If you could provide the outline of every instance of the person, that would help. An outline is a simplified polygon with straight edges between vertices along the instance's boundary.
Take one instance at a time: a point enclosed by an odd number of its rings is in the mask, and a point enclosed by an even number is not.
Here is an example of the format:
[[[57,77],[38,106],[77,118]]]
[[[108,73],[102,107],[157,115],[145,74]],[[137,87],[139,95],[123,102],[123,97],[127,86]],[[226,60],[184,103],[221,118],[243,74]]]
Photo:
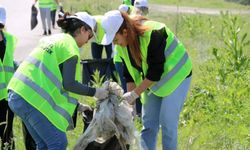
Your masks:
[[[9,33],[5,30],[6,20],[6,11],[4,6],[0,5],[0,134],[1,146],[1,150],[5,149],[6,150],[10,149],[14,149],[13,130],[13,122],[14,114],[8,106],[7,95],[7,87],[6,87],[9,82],[11,77],[13,76],[14,68],[14,56],[13,58],[15,47],[16,47],[17,39],[15,36]]]
[[[94,17],[96,21],[96,25],[95,32],[97,36],[96,36],[95,40],[91,42],[91,49],[92,57],[95,59],[101,59],[102,57],[103,48],[104,48],[105,46],[106,54],[107,59],[111,59],[112,51],[112,44],[104,45],[101,44],[101,40],[104,33],[102,28],[101,25],[102,16],[101,15],[98,15],[94,16]]]
[[[121,4],[118,9],[120,11],[126,12],[126,13],[130,15],[133,11],[134,7],[134,6],[131,5]]]
[[[134,4],[134,0],[123,0],[122,3],[122,4],[129,5],[133,5]]]
[[[147,19],[142,16],[138,16],[131,18],[125,13],[117,10],[106,12],[102,23],[105,33],[102,43],[105,44],[112,42],[118,47],[117,50],[118,54],[125,61],[124,75],[126,79],[128,92],[126,92],[121,98],[131,104],[133,104],[140,94],[143,105],[142,112],[142,118],[143,128],[141,132],[141,145],[142,149],[155,150],[156,148],[157,135],[159,130],[160,125],[162,129],[162,144],[163,150],[177,150],[177,139],[178,119],[190,85],[192,70],[192,63],[183,44],[176,38],[174,34],[165,24]]]
[[[39,5],[38,3],[39,7],[40,13],[42,23],[43,31],[44,29],[43,34],[44,35],[51,35],[51,6],[53,2],[54,1],[58,4],[58,0],[39,0],[35,0],[35,4],[38,1]]]
[[[55,28],[55,26],[56,14],[57,9],[58,5],[57,4],[58,0],[57,2],[53,0],[51,6],[50,11],[52,26],[54,30]]]
[[[131,13],[135,15],[138,15],[147,16],[149,12],[148,1],[146,0],[135,0],[134,2],[134,6],[133,4],[134,8],[133,11]]]
[[[148,13],[148,4],[147,0],[135,0],[133,6],[131,5],[126,5],[124,4],[120,5],[118,10],[125,12],[129,15],[133,16],[136,15],[146,16]],[[114,48],[114,63],[119,76],[122,84],[122,86],[125,92],[127,91],[126,84],[126,82],[123,76],[123,68],[122,70],[123,63],[121,58],[116,53],[116,45]],[[141,98],[137,98],[135,104],[135,108],[134,108],[137,116],[141,116],[141,112],[142,106],[140,99]]]
[[[76,115],[77,111],[82,112],[91,108],[77,101],[80,95],[93,96],[100,100],[106,98],[108,94],[107,88],[103,87],[99,88],[92,88],[82,84],[79,82],[81,77],[80,64],[80,48],[93,37],[93,31],[95,22],[94,18],[85,12],[79,12],[71,16],[69,13],[65,13],[64,16],[57,21],[58,26],[62,28],[66,33],[55,34],[51,36],[45,37],[40,40],[38,45],[20,65],[8,85],[9,97],[8,105],[15,114],[21,118],[35,142],[38,150],[48,149],[65,150],[67,145],[67,138],[65,132],[74,128],[75,121],[71,118]]]

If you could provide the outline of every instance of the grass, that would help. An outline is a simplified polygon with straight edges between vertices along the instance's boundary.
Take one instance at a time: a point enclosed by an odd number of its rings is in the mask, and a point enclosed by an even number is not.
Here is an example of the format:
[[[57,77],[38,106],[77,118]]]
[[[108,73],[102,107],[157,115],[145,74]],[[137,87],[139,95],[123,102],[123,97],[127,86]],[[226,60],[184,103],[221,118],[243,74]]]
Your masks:
[[[238,4],[239,3],[228,2],[224,0],[191,0],[157,0],[151,1],[149,0],[149,3],[159,4],[172,5],[186,6],[193,7],[210,8],[222,8],[227,9],[225,8],[238,9],[250,9],[250,6],[246,6]]]
[[[233,26],[230,18],[219,16],[180,14],[170,14],[166,13],[162,14],[157,12],[150,12],[149,18],[166,23],[168,27],[172,30],[185,45],[193,62],[193,77],[191,91],[181,114],[179,130],[179,149],[184,150],[193,150],[200,149],[204,150],[231,149],[238,149],[242,150],[249,149],[250,129],[250,124],[249,109],[250,105],[249,98],[249,79],[250,75],[249,70],[245,69],[229,71],[227,70],[232,70],[234,64],[229,64],[229,60],[232,60],[233,48],[228,49],[224,42],[228,39],[232,42],[241,39],[244,33],[249,33],[249,28],[250,24],[249,15],[235,16],[238,18],[237,23],[241,26],[237,28]],[[94,14],[103,14],[106,10],[117,8],[120,3],[119,0],[104,1],[98,0],[74,0],[64,2],[65,8],[72,11],[75,10],[81,11],[86,10]],[[192,6],[196,6],[216,8],[238,8],[238,4],[224,2],[220,0],[200,1],[180,1],[181,5]],[[71,150],[82,131],[83,125],[79,115],[76,129],[67,133],[68,140],[69,144],[67,149]],[[15,117],[14,126],[14,130],[16,145],[16,149],[24,149],[20,120]],[[88,43],[84,48],[82,55],[83,59],[91,58],[90,50],[90,46]],[[231,38],[231,36],[225,32],[226,29],[239,31],[239,37]],[[83,97],[80,102],[85,102],[93,106],[94,105],[94,99],[90,97]],[[250,45],[246,46],[242,54],[249,59],[250,55]],[[175,1],[155,0],[153,3],[175,4]],[[158,136],[157,150],[161,150],[161,132]],[[213,49],[218,49],[218,53],[223,62],[215,58]],[[135,120],[135,124],[139,131],[142,125],[139,120]],[[249,34],[245,39],[250,40]],[[242,56],[238,61],[242,61]]]

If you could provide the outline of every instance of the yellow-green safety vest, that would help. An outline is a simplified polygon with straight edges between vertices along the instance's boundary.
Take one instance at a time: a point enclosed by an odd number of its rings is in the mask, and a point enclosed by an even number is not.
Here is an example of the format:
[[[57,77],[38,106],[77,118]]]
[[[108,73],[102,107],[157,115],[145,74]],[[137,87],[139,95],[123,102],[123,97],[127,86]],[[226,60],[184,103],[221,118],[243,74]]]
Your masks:
[[[96,21],[96,27],[97,25],[96,29],[97,29],[95,33],[96,33],[96,37],[95,41],[97,44],[101,44],[101,42],[104,36],[105,32],[101,24],[102,22],[103,16],[99,15],[95,16],[94,17]]]
[[[4,100],[3,99],[7,100],[7,86],[10,80],[13,75],[14,71],[14,64],[13,62],[14,58],[13,58],[15,47],[16,47],[17,39],[16,37],[6,32],[3,32],[6,43],[6,47],[5,54],[3,58],[3,61],[0,60],[0,100]]]
[[[117,51],[117,47],[119,50],[119,45],[118,48],[116,44],[114,47],[114,54],[113,59],[114,65],[116,62],[121,63],[122,61],[122,60]]]
[[[129,5],[133,5],[131,3],[131,0],[123,0],[123,4]]]
[[[51,8],[51,6],[54,0],[38,0],[38,4],[39,8]]]
[[[75,79],[80,82],[80,58],[79,49],[76,42],[72,36],[68,34],[60,33],[62,34],[56,34],[49,37],[42,38],[39,43],[38,47],[24,60],[15,73],[8,86],[8,89],[12,90],[18,94],[26,101],[47,117],[50,122],[56,127],[60,130],[64,132],[68,130],[73,129],[73,125],[72,116],[74,112],[78,102],[77,101],[80,95],[74,94],[67,91],[63,88],[62,81],[62,76],[60,70],[59,65],[63,63],[70,58],[74,56],[78,56],[78,60],[76,68],[76,74]]]
[[[143,36],[139,38],[141,53],[142,53],[142,66],[143,74],[146,75],[148,70],[147,58],[148,46],[150,42],[150,38],[151,36],[152,30],[156,30],[165,27],[168,37],[166,41],[167,42],[164,53],[165,55],[164,71],[159,81],[149,88],[152,93],[160,97],[164,97],[170,95],[182,82],[192,70],[192,64],[190,59],[183,44],[178,40],[170,29],[166,27],[166,25],[162,23],[154,21],[147,21],[143,24],[150,27],[150,30],[146,31]],[[137,86],[140,85],[143,80],[143,75],[137,69],[132,66],[129,56],[127,48],[116,45],[117,47],[116,49],[119,56],[123,58],[130,74],[134,81]],[[142,97],[142,103],[145,103]]]

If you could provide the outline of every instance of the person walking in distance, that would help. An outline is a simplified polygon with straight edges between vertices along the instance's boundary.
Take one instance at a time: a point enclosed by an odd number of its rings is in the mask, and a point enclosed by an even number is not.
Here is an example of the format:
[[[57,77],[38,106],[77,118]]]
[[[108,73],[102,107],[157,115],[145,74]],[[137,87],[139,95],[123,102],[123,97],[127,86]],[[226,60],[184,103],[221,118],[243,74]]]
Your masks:
[[[56,1],[57,5],[58,4],[58,0],[39,0],[35,0],[35,4],[38,1],[38,5],[40,12],[41,19],[42,23],[43,31],[43,35],[51,35],[51,7],[54,2],[52,1]]]
[[[129,17],[126,13],[115,10],[106,13],[102,22],[102,25],[106,33],[102,41],[103,44],[108,44],[112,42],[117,46],[117,53],[125,61],[124,75],[126,79],[128,92],[123,95],[122,99],[133,105],[136,99],[141,95],[142,107],[142,118],[143,128],[141,132],[141,146],[143,150],[156,150],[156,146],[157,136],[160,125],[162,129],[162,146],[163,150],[177,150],[177,133],[179,117],[181,111],[189,89],[192,73],[192,63],[183,44],[177,39],[172,31],[163,23],[149,20],[142,16]]]

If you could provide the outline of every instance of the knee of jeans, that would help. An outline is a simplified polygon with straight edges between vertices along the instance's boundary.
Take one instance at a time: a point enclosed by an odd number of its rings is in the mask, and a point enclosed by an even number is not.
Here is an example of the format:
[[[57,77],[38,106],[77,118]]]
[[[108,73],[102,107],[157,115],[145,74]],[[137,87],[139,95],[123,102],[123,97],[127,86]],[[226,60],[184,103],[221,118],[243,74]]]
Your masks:
[[[150,132],[151,133],[157,134],[159,130],[159,126],[154,126],[156,127],[150,126],[147,127],[143,126],[142,133]]]

